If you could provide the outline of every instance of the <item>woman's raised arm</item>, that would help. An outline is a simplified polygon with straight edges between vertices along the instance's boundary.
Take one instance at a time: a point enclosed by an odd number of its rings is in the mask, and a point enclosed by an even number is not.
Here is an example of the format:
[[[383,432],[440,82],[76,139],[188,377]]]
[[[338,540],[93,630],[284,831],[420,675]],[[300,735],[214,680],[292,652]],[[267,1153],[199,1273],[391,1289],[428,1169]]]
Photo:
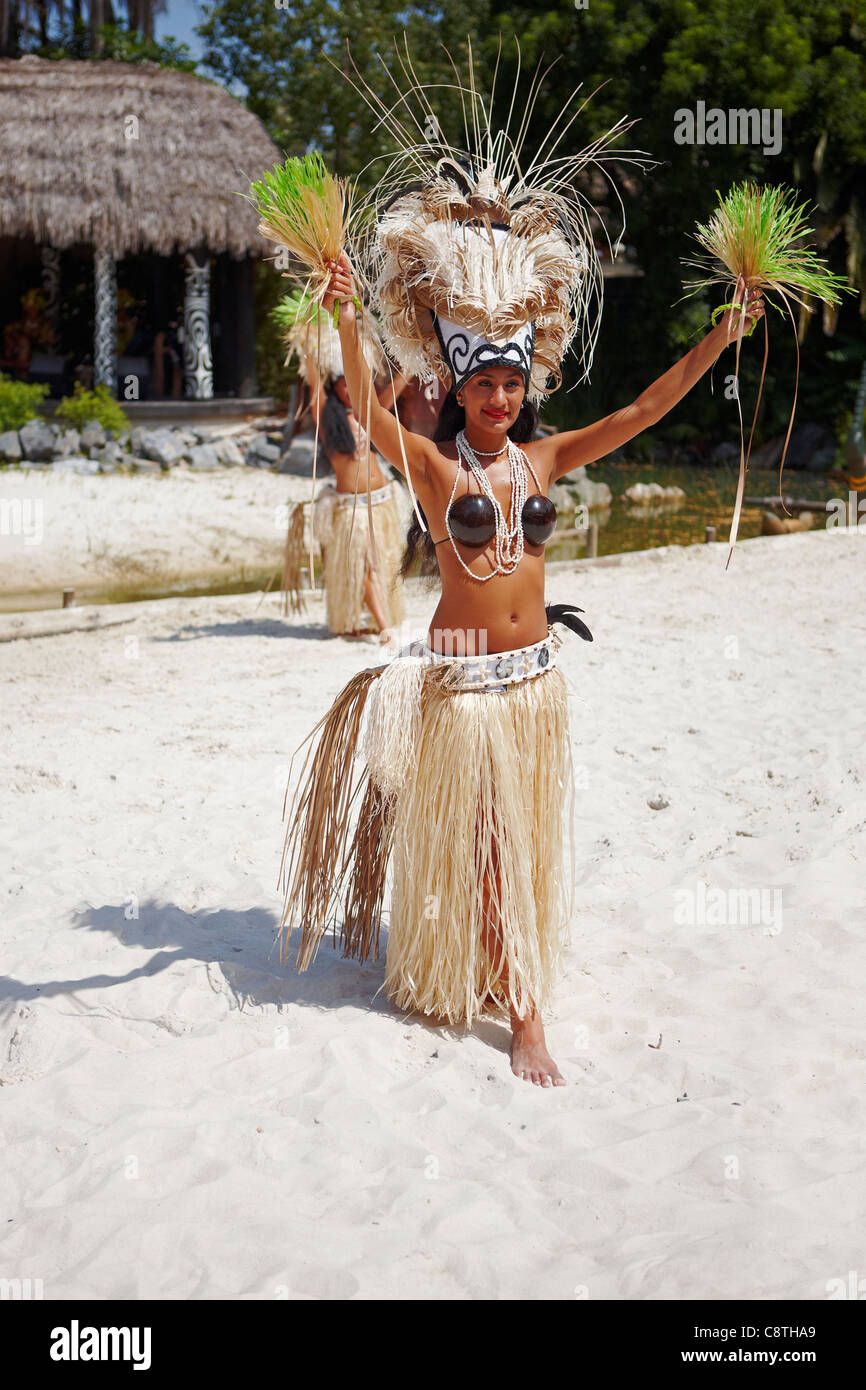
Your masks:
[[[538,452],[540,459],[552,462],[551,483],[584,465],[602,458],[659,421],[684,397],[715,362],[725,347],[736,340],[741,314],[739,309],[726,311],[717,327],[710,331],[701,341],[627,406],[582,429],[563,432],[541,442]],[[758,297],[749,305],[745,317],[745,330],[749,331],[764,312],[762,299]],[[740,286],[734,303],[739,303]]]
[[[333,270],[328,293],[323,300],[323,308],[331,310],[335,301],[340,301],[339,331],[346,382],[355,415],[361,426],[367,430],[374,446],[404,477],[411,468],[411,483],[428,481],[431,459],[434,448],[426,438],[403,428],[394,415],[380,404],[370,370],[362,352],[358,321],[352,298],[357,295],[350,264],[344,254]]]

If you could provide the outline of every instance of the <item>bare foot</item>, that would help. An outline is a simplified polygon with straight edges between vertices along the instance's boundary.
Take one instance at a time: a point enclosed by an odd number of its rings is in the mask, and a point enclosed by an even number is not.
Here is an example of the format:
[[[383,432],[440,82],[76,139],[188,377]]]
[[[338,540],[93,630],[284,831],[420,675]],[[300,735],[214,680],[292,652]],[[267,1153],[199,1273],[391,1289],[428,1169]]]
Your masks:
[[[519,1020],[512,1015],[511,1023],[513,1034],[511,1057],[512,1070],[515,1075],[542,1087],[560,1086],[567,1084],[548,1051],[540,1018],[537,1013],[531,1019]]]
[[[395,635],[392,629],[385,627],[379,632],[379,640],[382,645],[391,645],[394,640]]]

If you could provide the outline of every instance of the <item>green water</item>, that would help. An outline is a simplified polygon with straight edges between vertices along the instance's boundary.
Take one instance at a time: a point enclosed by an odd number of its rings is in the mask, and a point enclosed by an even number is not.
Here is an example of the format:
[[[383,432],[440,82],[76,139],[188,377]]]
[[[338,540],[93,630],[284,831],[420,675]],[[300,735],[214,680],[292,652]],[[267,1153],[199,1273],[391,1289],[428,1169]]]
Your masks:
[[[613,492],[610,510],[590,514],[599,523],[598,556],[670,545],[687,545],[705,541],[705,527],[716,526],[717,540],[727,540],[736,494],[738,470],[729,466],[705,467],[654,464],[630,465],[601,463],[587,468],[587,476],[594,482],[605,482]],[[826,500],[846,497],[841,485],[822,474],[786,471],[782,481],[783,495],[815,502],[813,528],[823,528],[826,523]],[[632,506],[620,500],[626,489],[636,484],[650,482],[682,488],[687,495],[676,504],[664,503],[647,507]],[[778,471],[748,469],[745,491],[747,496],[779,497]],[[743,507],[738,538],[747,539],[760,535],[763,508]],[[546,554],[550,560],[565,560],[585,555],[586,545],[582,539],[547,546]]]
[[[607,483],[612,492],[611,508],[590,513],[598,523],[598,556],[670,545],[686,545],[703,542],[707,525],[715,526],[718,541],[727,540],[736,493],[737,469],[731,466],[707,467],[654,464],[599,463],[586,470],[591,481]],[[196,583],[196,575],[190,575],[186,585],[167,588],[120,586],[77,590],[76,605],[121,603],[171,597],[192,597],[235,594],[260,591],[270,583],[272,593],[279,592],[279,572],[269,569],[257,570],[244,566],[241,579]],[[784,495],[815,502],[813,529],[826,525],[826,501],[846,497],[841,485],[822,474],[786,471],[782,484]],[[623,492],[634,484],[651,482],[682,487],[686,495],[675,504],[654,504],[649,508],[631,506],[621,500]],[[21,594],[0,596],[0,611],[19,611],[60,607],[60,594]],[[778,472],[750,469],[746,481],[747,496],[778,497]],[[546,557],[552,562],[585,557],[586,539],[577,538],[546,546]],[[760,535],[762,508],[743,508],[738,537],[745,539]],[[561,514],[560,526],[574,525],[570,517]],[[322,581],[317,563],[317,585]]]

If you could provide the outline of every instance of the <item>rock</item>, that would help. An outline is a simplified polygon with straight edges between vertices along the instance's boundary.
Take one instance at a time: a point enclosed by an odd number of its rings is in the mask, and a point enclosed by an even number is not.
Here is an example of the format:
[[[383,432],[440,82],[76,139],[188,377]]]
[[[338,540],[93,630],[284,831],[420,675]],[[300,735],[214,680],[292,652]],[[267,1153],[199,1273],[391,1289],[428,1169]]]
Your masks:
[[[179,428],[175,427],[171,432],[176,440],[184,446],[184,453],[201,442],[201,432],[190,428]]]
[[[79,474],[97,474],[100,470],[99,460],[78,455],[53,460],[51,467],[51,472],[71,472]]]
[[[612,497],[611,488],[604,482],[595,482],[588,478],[584,468],[580,468],[569,476],[569,484],[575,490],[579,504],[591,509],[604,509],[611,505]]]
[[[623,500],[635,504],[647,504],[662,501],[669,501],[678,500],[686,496],[683,489],[676,486],[662,486],[655,482],[644,484],[636,484],[626,490],[623,496]]]
[[[105,445],[109,437],[101,423],[93,420],[86,423],[81,433],[81,445],[89,451],[99,449]]]
[[[166,427],[155,430],[143,431],[137,440],[133,439],[133,444],[139,456],[168,468],[187,451],[177,436],[177,432]]]
[[[35,461],[48,460],[52,459],[54,455],[55,431],[45,422],[37,418],[26,423],[19,432],[19,437],[22,457]]]
[[[59,433],[56,438],[54,448],[55,457],[60,458],[80,455],[82,451],[82,442],[79,432],[72,427]]]
[[[781,517],[771,512],[763,512],[761,535],[772,535],[787,534],[811,529],[814,519],[813,513],[809,511],[802,511],[797,516]]]
[[[281,449],[276,445],[270,443],[266,435],[260,433],[255,436],[248,447],[245,457],[245,462],[248,466],[267,467],[279,463]]]
[[[119,445],[122,450],[128,451],[130,447],[130,431],[127,430],[116,436],[115,442]]]
[[[211,445],[215,450],[220,464],[227,466],[242,466],[244,462],[244,455],[233,438],[224,438],[216,441]]]
[[[100,449],[93,451],[92,456],[96,457],[104,465],[112,465],[122,462],[125,457],[124,451],[116,441],[110,440]]]
[[[554,482],[549,489],[548,496],[556,507],[558,512],[569,512],[575,509],[576,503],[576,495],[574,491],[563,483]]]
[[[18,461],[22,456],[21,444],[18,433],[14,431],[7,431],[0,434],[0,461]]]
[[[127,455],[124,462],[136,473],[147,473],[158,475],[167,470],[159,463],[153,460],[133,455]]]
[[[206,444],[199,444],[189,450],[186,456],[192,469],[200,471],[210,471],[217,470],[220,466],[220,461],[217,451],[213,446]]]

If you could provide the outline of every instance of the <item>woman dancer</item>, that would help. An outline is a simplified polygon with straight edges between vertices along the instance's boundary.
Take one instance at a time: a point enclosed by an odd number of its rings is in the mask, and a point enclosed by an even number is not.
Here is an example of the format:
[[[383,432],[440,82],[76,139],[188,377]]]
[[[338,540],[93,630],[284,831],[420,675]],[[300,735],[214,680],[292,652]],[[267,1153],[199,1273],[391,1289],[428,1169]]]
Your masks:
[[[330,374],[322,385],[312,354],[305,353],[303,373],[312,390],[311,412],[319,427],[325,450],[336,477],[336,485],[327,485],[316,498],[313,523],[320,538],[325,575],[324,580],[328,626],[331,634],[356,635],[372,630],[361,626],[364,603],[372,616],[382,645],[393,641],[393,628],[403,620],[405,608],[399,572],[402,533],[401,518],[396,498],[397,482],[384,476],[372,447],[369,454],[369,484],[374,536],[380,567],[374,567],[365,514],[366,472],[359,488],[359,460],[364,454],[364,432],[354,412],[344,375]]]
[[[743,285],[717,327],[628,406],[585,428],[535,440],[536,404],[558,379],[563,354],[577,332],[592,346],[591,305],[598,299],[600,270],[587,220],[563,190],[561,161],[535,161],[534,184],[520,176],[510,142],[489,136],[489,123],[473,156],[456,158],[436,151],[426,180],[388,193],[376,213],[374,301],[385,344],[404,375],[441,380],[448,390],[435,440],[407,431],[377,403],[354,308],[360,301],[348,256],[332,262],[325,309],[339,301],[339,330],[349,394],[377,449],[408,479],[429,529],[424,545],[437,559],[442,593],[423,642],[413,643],[391,663],[353,676],[315,729],[287,830],[280,880],[285,891],[280,945],[300,926],[297,966],[306,969],[328,925],[338,925],[346,955],[375,956],[389,862],[394,869],[383,989],[396,1007],[467,1024],[484,1014],[508,1018],[512,1033],[511,1067],[516,1076],[546,1088],[566,1084],[547,1048],[542,1021],[568,931],[573,879],[564,861],[565,820],[571,837],[572,779],[566,684],[557,664],[561,623],[592,640],[574,608],[544,604],[544,551],[557,517],[548,493],[555,480],[609,453],[662,419],[710,368],[741,325],[751,329],[764,310],[758,298],[742,305]],[[575,171],[589,161],[573,156]]]
[[[383,474],[373,450],[366,447],[365,433],[354,413],[344,377],[340,340],[330,320],[322,315],[314,326],[310,316],[315,307],[301,295],[286,295],[274,315],[283,328],[288,362],[295,353],[300,358],[299,375],[311,389],[310,405],[320,442],[337,478],[320,489],[312,505],[311,526],[321,546],[328,627],[332,634],[354,636],[377,631],[382,645],[393,641],[393,628],[404,619],[404,603],[399,570],[403,522],[398,501],[399,483]],[[304,503],[297,504],[290,515],[282,582],[287,599],[297,611],[303,607],[300,585],[304,550]],[[379,343],[369,336],[364,345],[371,368],[376,371],[384,361]],[[387,404],[393,397],[393,385],[388,383],[379,394]],[[375,627],[362,626],[365,603]]]
[[[557,896],[561,878],[559,780],[569,761],[566,692],[563,674],[551,664],[557,637],[550,637],[544,602],[544,544],[555,526],[555,510],[546,496],[553,482],[613,451],[664,417],[712,366],[739,326],[739,313],[728,313],[704,339],[627,407],[581,430],[532,441],[534,413],[526,398],[526,375],[511,366],[496,364],[464,378],[445,402],[456,436],[440,443],[403,431],[388,412],[371,403],[370,436],[376,446],[399,470],[408,464],[439,561],[442,593],[428,630],[428,652],[452,658],[440,664],[489,669],[488,684],[460,694],[431,694],[416,747],[417,761],[400,808],[385,989],[397,1006],[464,1020],[508,1006],[513,1037],[511,1060],[513,1073],[542,1087],[567,1083],[547,1050],[540,1010],[551,982],[562,918]],[[369,393],[369,376],[355,339],[352,297],[357,293],[346,257],[335,269],[326,306],[341,300],[340,330],[350,396],[360,403]],[[508,570],[498,558],[499,537],[483,525],[485,492],[478,467],[505,516],[523,514],[523,556]],[[474,840],[485,820],[495,828],[470,869],[475,886],[453,881],[461,858],[449,855],[449,840]],[[509,476],[509,439],[521,441],[527,483],[514,485]],[[451,912],[467,911],[477,919],[456,945],[444,939],[453,923]],[[530,817],[507,805],[495,805],[525,794]],[[760,299],[748,307],[746,330],[764,313]],[[456,825],[453,818],[477,799],[476,817]],[[495,722],[491,730],[477,728],[489,704]],[[448,804],[429,809],[432,795],[441,794]],[[458,660],[467,654],[481,658],[470,664]],[[528,697],[545,688],[544,702]],[[513,862],[499,862],[503,849]]]

